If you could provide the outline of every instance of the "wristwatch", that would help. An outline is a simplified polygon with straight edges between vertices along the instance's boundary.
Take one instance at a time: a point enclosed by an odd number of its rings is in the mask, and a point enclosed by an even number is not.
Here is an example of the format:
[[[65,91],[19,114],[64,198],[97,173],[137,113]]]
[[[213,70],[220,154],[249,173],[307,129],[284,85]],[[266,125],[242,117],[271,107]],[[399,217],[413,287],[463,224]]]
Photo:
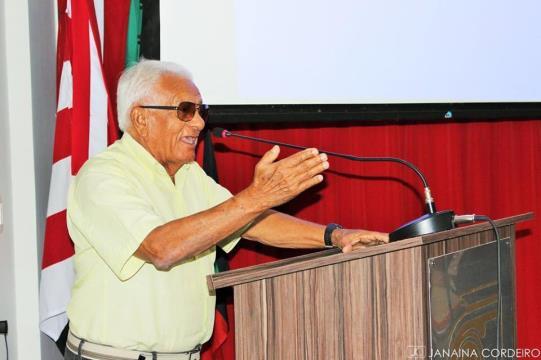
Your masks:
[[[332,234],[335,229],[340,229],[344,228],[340,225],[335,223],[331,223],[326,226],[324,234],[324,243],[326,248],[331,248],[335,247],[333,243],[332,242]]]

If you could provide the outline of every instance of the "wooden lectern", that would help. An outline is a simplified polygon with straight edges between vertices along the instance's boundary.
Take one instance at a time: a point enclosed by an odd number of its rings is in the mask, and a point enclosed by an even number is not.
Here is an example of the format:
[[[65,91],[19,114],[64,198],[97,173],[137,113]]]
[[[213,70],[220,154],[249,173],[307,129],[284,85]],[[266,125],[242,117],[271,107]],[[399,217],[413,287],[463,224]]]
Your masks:
[[[493,230],[489,223],[481,223],[383,245],[361,249],[345,254],[336,249],[327,250],[265,264],[217,274],[208,277],[208,285],[211,292],[220,288],[234,286],[236,359],[420,359],[438,355],[442,358],[467,357],[474,351],[478,354],[487,347],[496,347],[496,330],[502,334],[499,345],[511,348],[515,346],[514,288],[514,249],[515,223],[533,218],[532,212],[495,221],[501,238],[499,276],[497,262],[497,249]],[[499,290],[502,296],[503,308],[500,326],[496,326],[497,295]]]

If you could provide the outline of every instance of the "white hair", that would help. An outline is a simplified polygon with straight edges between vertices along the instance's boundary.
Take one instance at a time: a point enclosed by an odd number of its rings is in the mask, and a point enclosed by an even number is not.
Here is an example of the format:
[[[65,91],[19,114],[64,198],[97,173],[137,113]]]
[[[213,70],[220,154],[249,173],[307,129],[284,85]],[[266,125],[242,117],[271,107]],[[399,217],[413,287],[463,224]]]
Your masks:
[[[192,81],[192,75],[187,69],[175,63],[155,60],[146,60],[144,59],[135,65],[125,70],[120,77],[117,89],[117,111],[119,127],[123,131],[129,128],[131,120],[130,115],[133,105],[137,102],[150,95],[154,90],[162,75],[167,73],[171,73]],[[151,105],[167,105],[165,104],[148,104]]]

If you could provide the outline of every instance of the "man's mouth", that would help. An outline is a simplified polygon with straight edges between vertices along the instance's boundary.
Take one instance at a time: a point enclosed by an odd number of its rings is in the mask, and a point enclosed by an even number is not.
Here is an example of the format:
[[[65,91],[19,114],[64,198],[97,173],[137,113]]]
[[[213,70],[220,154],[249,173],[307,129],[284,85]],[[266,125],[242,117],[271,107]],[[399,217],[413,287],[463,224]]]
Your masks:
[[[181,136],[181,141],[187,144],[194,146],[196,145],[198,137],[187,136],[183,136],[182,138]]]

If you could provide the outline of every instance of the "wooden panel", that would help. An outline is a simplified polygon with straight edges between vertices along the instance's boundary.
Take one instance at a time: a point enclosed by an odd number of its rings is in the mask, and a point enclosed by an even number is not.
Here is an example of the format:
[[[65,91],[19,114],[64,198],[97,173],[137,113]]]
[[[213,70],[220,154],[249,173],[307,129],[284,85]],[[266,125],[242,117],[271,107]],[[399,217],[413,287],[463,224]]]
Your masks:
[[[344,335],[344,353],[346,358],[354,360],[369,359],[375,358],[375,333],[376,325],[374,316],[376,297],[374,296],[373,265],[372,258],[365,258],[349,262],[343,264],[343,285],[342,289],[343,293]]]
[[[251,359],[253,354],[266,354],[267,342],[267,337],[266,310],[267,312],[265,281],[261,281],[248,284],[239,285],[234,288],[235,306],[235,328],[236,332],[235,337],[236,359]],[[259,359],[267,359],[266,356]]]
[[[442,255],[446,253],[446,242],[441,241],[443,242],[436,242],[428,244],[422,247],[424,252],[423,256],[424,260],[428,259],[429,258]]]
[[[343,314],[343,305],[342,288],[343,280],[340,275],[342,268],[341,264],[323,267],[303,272],[304,312],[304,323],[306,348],[305,359],[343,359],[343,325],[344,321]]]
[[[498,228],[500,238],[504,238],[513,237],[513,241],[514,239],[515,234],[514,227],[515,229],[514,225],[510,225],[506,226],[503,226]],[[514,241],[511,243],[514,244]]]
[[[268,342],[267,353],[269,359],[300,359],[304,358],[304,316],[303,300],[304,296],[302,284],[302,273],[295,273],[273,278],[266,282],[267,306],[267,314]]]
[[[423,300],[422,265],[419,261],[422,254],[422,248],[415,248],[386,254],[386,269],[387,293],[385,297],[387,301],[387,317],[388,337],[382,340],[386,342],[385,346],[390,350],[386,359],[401,359],[407,357],[409,347],[424,345],[426,333],[426,314],[423,307]]]
[[[374,359],[389,359],[389,343],[387,343],[389,323],[387,313],[388,313],[387,298],[387,288],[388,284],[387,279],[386,264],[387,256],[379,256],[373,258],[373,288],[374,310],[372,315],[373,319],[374,333]]]
[[[492,240],[491,235],[492,234],[488,234],[488,230],[478,233],[470,234],[459,237],[452,238],[446,241],[446,249],[445,254],[458,251],[462,249],[474,246],[480,245],[487,242]]]

